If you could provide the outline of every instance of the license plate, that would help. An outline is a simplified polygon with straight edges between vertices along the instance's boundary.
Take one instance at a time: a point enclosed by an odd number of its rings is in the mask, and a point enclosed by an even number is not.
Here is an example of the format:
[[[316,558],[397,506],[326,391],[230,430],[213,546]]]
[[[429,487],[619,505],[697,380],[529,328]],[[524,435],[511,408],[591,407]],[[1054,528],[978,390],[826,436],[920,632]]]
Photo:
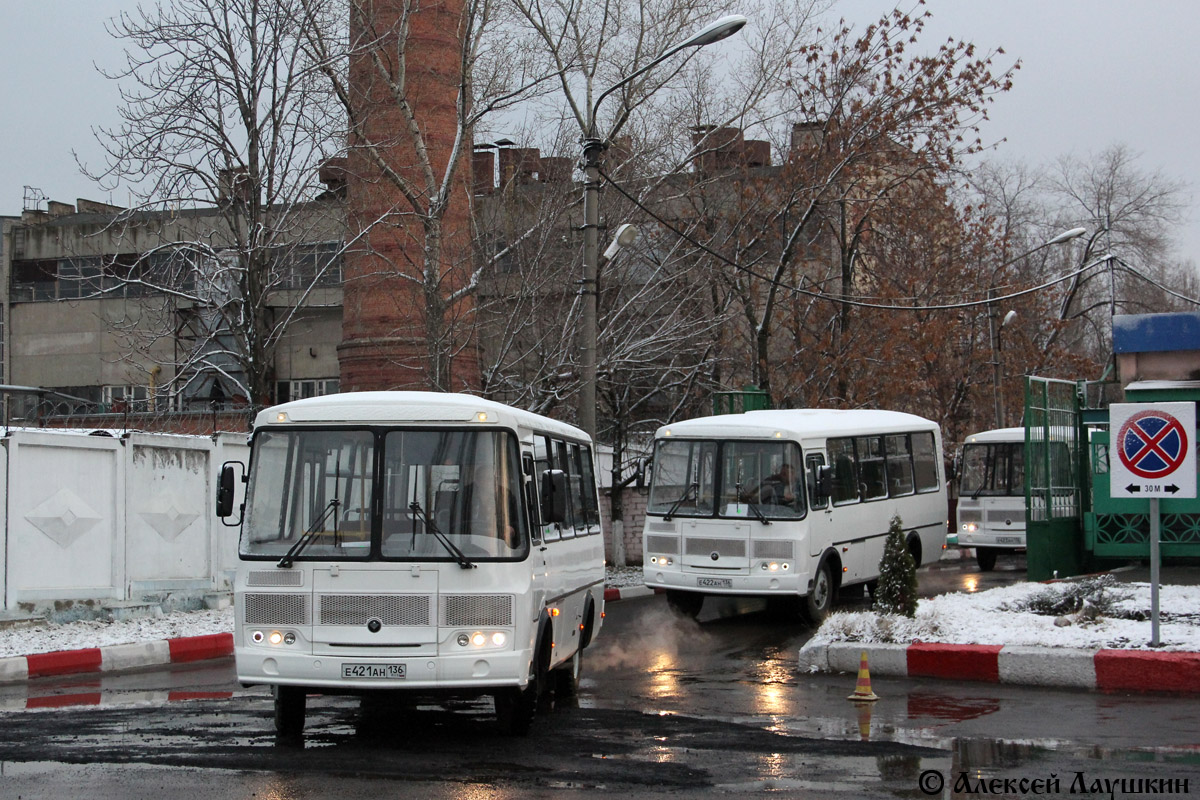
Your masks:
[[[732,588],[732,579],[726,578],[697,578],[697,586],[701,587],[718,588]]]
[[[1020,537],[1004,536],[1000,536],[996,537],[996,544],[1020,544],[1021,541]]]
[[[355,664],[343,663],[341,677],[351,679],[406,679],[406,664]]]

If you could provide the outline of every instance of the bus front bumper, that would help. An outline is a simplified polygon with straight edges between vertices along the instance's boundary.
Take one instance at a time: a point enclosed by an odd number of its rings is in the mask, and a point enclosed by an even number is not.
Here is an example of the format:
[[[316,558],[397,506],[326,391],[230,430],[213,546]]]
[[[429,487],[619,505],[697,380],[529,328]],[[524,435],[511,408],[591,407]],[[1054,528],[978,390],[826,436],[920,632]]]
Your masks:
[[[785,571],[730,575],[716,575],[689,571],[644,569],[644,582],[649,588],[664,589],[674,589],[714,594],[743,595],[796,595],[806,593],[809,576],[805,573],[797,573],[793,567]]]
[[[239,648],[234,651],[238,682],[249,685],[294,685],[344,691],[395,690],[474,690],[527,685],[531,656],[530,650],[484,652],[452,656],[377,657],[348,654],[336,656],[264,651],[257,648]]]

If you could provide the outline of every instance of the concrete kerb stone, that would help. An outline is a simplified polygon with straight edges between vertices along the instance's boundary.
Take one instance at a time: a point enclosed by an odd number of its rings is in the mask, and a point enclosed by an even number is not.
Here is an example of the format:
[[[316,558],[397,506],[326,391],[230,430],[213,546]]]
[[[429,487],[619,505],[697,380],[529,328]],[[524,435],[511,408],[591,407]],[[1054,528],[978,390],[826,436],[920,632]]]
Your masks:
[[[998,659],[999,677],[1001,683],[1055,687],[1096,688],[1095,651],[1082,649],[1027,646],[1006,646],[1000,651]]]
[[[828,645],[828,664],[831,671],[856,673],[860,666],[862,653],[867,652],[869,670],[875,674],[903,677],[908,675],[907,646],[902,644],[841,642]]]

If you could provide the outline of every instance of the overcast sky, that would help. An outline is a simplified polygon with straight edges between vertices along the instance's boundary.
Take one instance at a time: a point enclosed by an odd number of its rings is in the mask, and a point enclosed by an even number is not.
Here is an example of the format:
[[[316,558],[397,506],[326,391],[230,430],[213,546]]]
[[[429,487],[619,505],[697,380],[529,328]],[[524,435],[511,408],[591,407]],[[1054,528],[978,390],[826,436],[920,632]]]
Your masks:
[[[1139,165],[1145,172],[1159,170],[1188,183],[1193,212],[1179,234],[1179,255],[1200,264],[1200,143],[1200,7],[1191,0],[931,0],[926,7],[935,15],[923,39],[929,46],[951,36],[968,39],[987,50],[1002,45],[1009,60],[1022,60],[1013,90],[996,101],[984,131],[985,140],[1007,139],[998,153],[1040,165],[1066,153],[1084,156],[1122,142],[1141,155]],[[6,79],[0,86],[0,124],[5,145],[0,154],[0,215],[20,214],[26,185],[38,188],[51,199],[72,203],[80,197],[123,204],[128,199],[103,193],[78,173],[71,151],[93,166],[101,162],[101,153],[91,133],[92,126],[116,124],[117,87],[95,73],[94,62],[112,67],[120,63],[120,50],[104,30],[105,19],[136,5],[135,0],[41,0],[32,3],[6,4],[5,22],[0,28],[0,50],[7,62]],[[889,0],[841,0],[833,13],[864,25],[896,4]]]

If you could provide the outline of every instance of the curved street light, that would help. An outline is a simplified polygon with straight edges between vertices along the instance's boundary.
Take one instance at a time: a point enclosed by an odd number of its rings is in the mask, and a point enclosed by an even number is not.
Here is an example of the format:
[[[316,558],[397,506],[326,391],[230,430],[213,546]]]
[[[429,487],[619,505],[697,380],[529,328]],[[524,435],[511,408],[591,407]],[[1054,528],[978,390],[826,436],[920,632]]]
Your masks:
[[[746,25],[747,17],[740,15],[728,15],[714,21],[682,42],[671,47],[652,61],[602,92],[588,108],[585,137],[583,141],[582,165],[584,172],[584,231],[583,274],[580,292],[583,296],[581,343],[582,388],[579,415],[581,427],[594,439],[596,435],[597,345],[599,238],[599,221],[600,159],[607,144],[598,135],[596,117],[599,106],[606,97],[681,51],[693,47],[703,47],[731,36]]]
[[[1004,427],[1003,395],[1001,389],[1002,375],[1001,352],[1001,336],[1003,328],[1017,316],[1016,310],[1011,310],[1004,316],[1003,321],[997,322],[997,310],[994,303],[989,303],[988,310],[990,336],[992,352],[993,380],[994,428]],[[1045,248],[1073,240],[1086,234],[1087,230],[1082,227],[1076,227],[1062,232],[1037,246],[997,266],[992,273],[992,284],[989,288],[989,298],[995,293],[995,274],[1001,269]]]

